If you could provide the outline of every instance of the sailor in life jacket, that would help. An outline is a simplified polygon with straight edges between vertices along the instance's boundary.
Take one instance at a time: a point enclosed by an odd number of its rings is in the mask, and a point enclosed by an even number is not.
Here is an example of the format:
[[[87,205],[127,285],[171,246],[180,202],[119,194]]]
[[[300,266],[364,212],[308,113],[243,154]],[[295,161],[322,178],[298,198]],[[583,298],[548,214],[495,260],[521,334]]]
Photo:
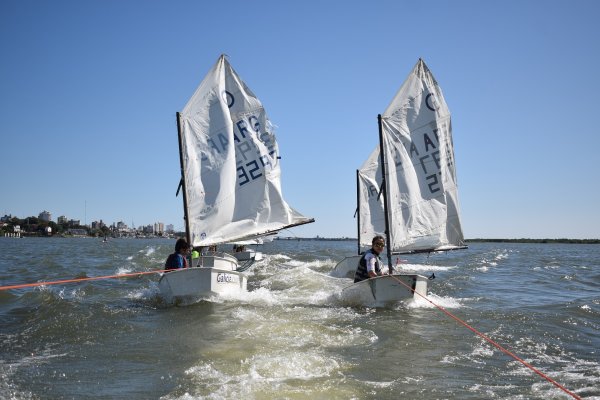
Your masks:
[[[184,268],[188,268],[187,254],[189,250],[189,246],[185,239],[181,238],[176,241],[175,247],[175,252],[169,255],[165,263],[164,268],[166,270]]]
[[[377,235],[372,240],[372,248],[365,252],[360,259],[355,275],[354,283],[374,277],[382,275],[381,266],[381,261],[379,256],[385,246],[385,239],[381,236]]]

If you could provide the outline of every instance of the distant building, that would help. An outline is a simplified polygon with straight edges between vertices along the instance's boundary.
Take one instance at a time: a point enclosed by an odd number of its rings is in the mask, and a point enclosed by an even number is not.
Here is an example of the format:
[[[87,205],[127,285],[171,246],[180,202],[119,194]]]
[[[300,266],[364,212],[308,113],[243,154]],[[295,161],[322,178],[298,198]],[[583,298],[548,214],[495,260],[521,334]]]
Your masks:
[[[47,211],[43,211],[38,215],[38,219],[39,219],[46,222],[50,222],[51,220],[51,213]]]
[[[59,216],[57,219],[57,223],[59,224],[66,225],[68,222],[67,217],[63,215],[64,216]]]
[[[107,225],[101,220],[99,221],[93,221],[91,225],[92,229],[101,229],[105,227]]]
[[[164,223],[160,222],[156,222],[155,224],[154,222],[154,226],[153,233],[156,234],[162,234],[164,231]]]
[[[166,232],[169,233],[174,233],[174,226],[173,224],[169,224],[167,225],[166,226]]]

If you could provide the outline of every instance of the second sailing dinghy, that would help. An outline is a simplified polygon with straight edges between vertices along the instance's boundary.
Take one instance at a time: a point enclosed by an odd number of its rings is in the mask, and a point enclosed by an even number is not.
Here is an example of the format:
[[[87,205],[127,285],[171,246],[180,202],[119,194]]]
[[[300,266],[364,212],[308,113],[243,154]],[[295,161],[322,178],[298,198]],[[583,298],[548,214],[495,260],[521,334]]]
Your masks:
[[[378,117],[380,143],[357,173],[358,227],[359,255],[344,259],[335,268],[332,275],[342,277],[353,277],[363,250],[370,248],[372,238],[378,234],[386,238],[388,268],[393,271],[392,255],[445,251],[466,248],[461,227],[450,113],[440,88],[424,61],[419,60],[384,113]],[[415,293],[426,297],[428,278],[418,274],[408,273],[394,273],[354,283],[343,290],[344,297],[364,303],[384,303],[412,298]]]
[[[314,219],[303,216],[287,204],[282,195],[280,180],[280,154],[273,128],[260,101],[239,77],[225,57],[221,55],[177,118],[184,211],[188,243],[196,249],[240,242],[271,234],[283,229],[312,222]],[[221,294],[245,292],[247,288],[247,278],[241,270],[238,259],[231,254],[211,251],[194,260],[192,267],[165,273],[158,282],[161,293],[167,300],[192,300]]]
[[[261,251],[257,251],[255,247],[271,241],[273,240],[276,233],[273,233],[267,236],[263,236],[237,241],[231,245],[233,246],[233,254],[240,264],[237,270],[244,271],[250,267],[255,261],[259,261],[263,259],[263,255]]]

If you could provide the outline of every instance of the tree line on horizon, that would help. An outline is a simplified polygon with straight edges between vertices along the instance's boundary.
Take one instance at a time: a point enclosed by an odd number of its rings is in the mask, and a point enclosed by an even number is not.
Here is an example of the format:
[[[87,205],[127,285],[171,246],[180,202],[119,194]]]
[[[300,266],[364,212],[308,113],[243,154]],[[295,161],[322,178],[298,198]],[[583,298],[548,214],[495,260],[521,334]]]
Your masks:
[[[476,239],[466,239],[466,242],[484,242],[517,243],[555,243],[578,244],[600,244],[600,239],[570,239],[566,238],[550,239],[547,238],[543,239],[519,238],[520,239],[498,239],[500,238],[486,239],[478,238]]]
[[[476,238],[474,239],[464,239],[468,243],[478,243],[476,242],[485,243],[487,242],[492,243],[558,243],[573,244],[600,244],[600,239],[571,239],[565,238],[551,239],[547,238],[543,239],[519,238],[520,239],[497,238],[491,238],[487,239],[483,238]],[[340,237],[342,238],[327,238],[318,236],[316,237],[279,237],[275,240],[306,240],[329,241],[356,241],[356,238]]]

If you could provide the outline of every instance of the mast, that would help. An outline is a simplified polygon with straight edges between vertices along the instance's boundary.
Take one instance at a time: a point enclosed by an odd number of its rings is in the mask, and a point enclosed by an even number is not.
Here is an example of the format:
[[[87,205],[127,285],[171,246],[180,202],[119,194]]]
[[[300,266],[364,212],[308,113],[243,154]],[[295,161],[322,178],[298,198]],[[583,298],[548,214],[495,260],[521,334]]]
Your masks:
[[[187,201],[187,194],[185,178],[184,169],[183,146],[183,136],[181,126],[181,117],[179,111],[176,114],[177,121],[178,137],[179,149],[180,163],[180,167],[181,179],[180,184],[183,190],[183,198],[184,216],[185,224],[186,240],[189,246],[192,246],[190,229],[189,226],[188,210]]]
[[[356,179],[357,201],[357,253],[359,255],[361,254],[360,225],[360,180],[359,171],[357,168],[356,173]]]
[[[385,230],[386,238],[386,244],[389,272],[392,273],[393,271],[392,260],[392,255],[390,235],[390,225],[391,225],[389,213],[388,198],[388,192],[387,188],[388,184],[387,173],[385,159],[385,152],[383,146],[383,137],[382,118],[381,114],[378,114],[379,139],[380,143],[380,161],[382,170],[383,182],[382,188],[382,192],[384,199]]]

